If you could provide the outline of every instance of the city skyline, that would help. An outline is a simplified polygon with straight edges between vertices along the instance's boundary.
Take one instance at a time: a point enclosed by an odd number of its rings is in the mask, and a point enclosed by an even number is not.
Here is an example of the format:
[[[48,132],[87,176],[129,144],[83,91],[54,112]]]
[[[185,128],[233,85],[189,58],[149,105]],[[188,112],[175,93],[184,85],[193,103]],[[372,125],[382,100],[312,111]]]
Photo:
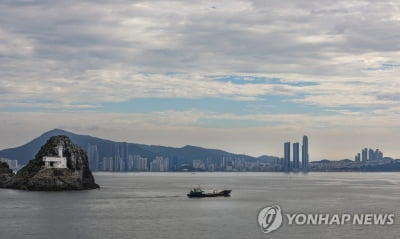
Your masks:
[[[372,158],[382,159],[383,155],[382,150],[378,149],[373,150],[372,148],[364,147],[360,151],[360,152],[355,154],[354,159],[357,162],[366,161]],[[302,139],[301,152],[301,163],[299,164],[299,168],[304,168],[304,163],[307,162],[306,164],[310,162],[309,156],[308,141],[308,136],[304,135]],[[113,143],[111,146],[112,150],[117,152],[122,151],[120,158],[126,158],[125,155],[128,156],[128,152],[126,151],[126,147],[127,141],[117,140],[118,144],[114,145]],[[86,148],[88,155],[97,155],[92,158],[96,158],[97,164],[99,159],[98,157],[98,148],[96,144],[92,145],[89,143]],[[291,142],[285,142],[285,148],[283,153],[282,159],[286,159],[286,147],[288,147],[288,153],[290,160],[296,161],[292,158],[290,153],[295,151],[295,145],[300,143],[298,142],[293,143],[293,151],[291,151]],[[312,161],[327,160],[332,160],[336,161],[346,159],[351,159],[352,157],[350,156],[337,159],[319,158],[312,158],[311,162]],[[276,157],[280,157],[281,154],[274,155],[266,153],[261,155],[253,155],[242,153],[243,155],[247,155],[251,157],[269,156]],[[63,132],[72,133],[61,129],[54,129],[45,133],[53,131],[58,131]],[[176,148],[181,148],[177,147],[166,145],[160,145],[160,146]],[[397,158],[387,154],[386,158],[387,157],[392,158],[396,159]],[[215,148],[207,148],[210,149],[224,150],[225,149],[220,149],[213,147]],[[120,144],[125,146],[121,146],[121,149],[118,148]],[[25,142],[18,146],[23,146],[26,142]],[[225,150],[226,152],[235,153],[227,150]],[[8,149],[17,148],[15,147],[7,148]],[[136,142],[129,142],[130,143],[138,143]],[[148,144],[151,145],[157,145],[155,144]],[[110,140],[109,138],[104,140]],[[184,146],[190,146],[189,144]],[[300,153],[299,155],[299,161],[300,159]],[[117,168],[119,167],[117,162]],[[196,145],[198,147],[202,147],[200,146]],[[235,154],[240,154],[239,152]],[[204,147],[203,148],[208,149]],[[0,149],[1,150],[5,149]]]
[[[309,144],[308,136],[304,135],[302,139],[301,164],[300,163],[300,142],[284,142],[284,148],[283,157],[269,156],[253,157],[241,154],[234,154],[220,150],[189,146],[178,148],[130,143],[126,142],[115,142],[86,135],[80,135],[57,129],[45,133],[32,141],[20,147],[1,151],[0,161],[7,162],[14,171],[24,166],[29,158],[33,157],[30,153],[38,142],[44,142],[52,135],[69,135],[82,147],[86,148],[90,168],[95,171],[130,172],[200,171],[257,172],[280,172],[337,171],[400,171],[400,159],[396,159],[386,156],[378,149],[364,148],[355,156],[354,160],[348,159],[333,161],[324,159],[309,162]],[[58,155],[62,155],[60,148]],[[293,146],[293,154],[290,153]]]
[[[278,155],[282,153],[282,142],[296,142],[297,135],[308,135],[312,140],[311,160],[324,158],[337,160],[354,156],[354,149],[375,147],[396,158],[400,158],[400,151],[397,144],[400,140],[399,104],[400,84],[398,77],[400,70],[400,48],[395,29],[400,27],[398,10],[400,3],[389,1],[274,1],[270,0],[226,1],[131,1],[123,0],[115,2],[71,0],[67,3],[60,1],[21,2],[7,1],[0,2],[0,89],[1,149],[18,146],[47,130],[59,128],[113,140],[180,147],[189,144],[256,156],[265,154]]]

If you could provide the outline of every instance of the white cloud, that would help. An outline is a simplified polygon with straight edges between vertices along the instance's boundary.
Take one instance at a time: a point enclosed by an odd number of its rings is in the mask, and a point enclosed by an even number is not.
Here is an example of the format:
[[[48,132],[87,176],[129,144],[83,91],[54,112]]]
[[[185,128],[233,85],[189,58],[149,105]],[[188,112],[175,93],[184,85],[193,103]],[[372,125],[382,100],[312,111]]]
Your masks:
[[[34,45],[32,41],[24,37],[23,35],[10,32],[0,28],[0,55],[3,57],[7,57],[8,59],[13,58],[16,56],[19,57],[23,57],[28,56],[32,54],[34,50]]]
[[[397,139],[390,127],[398,129],[395,119],[400,112],[398,105],[399,99],[398,67],[386,67],[385,64],[399,65],[400,55],[399,33],[395,30],[400,28],[399,13],[400,3],[392,1],[291,1],[281,0],[225,1],[131,1],[119,0],[115,1],[47,1],[33,2],[1,1],[0,8],[0,98],[2,109],[12,111],[55,111],[81,112],[66,121],[64,113],[0,113],[8,119],[4,135],[12,135],[13,130],[23,128],[36,134],[52,125],[79,129],[96,128],[101,136],[127,134],[109,124],[119,124],[133,132],[143,127],[142,138],[147,138],[145,131],[157,139],[156,132],[162,132],[165,139],[170,133],[183,141],[184,136],[172,131],[188,132],[188,139],[196,139],[196,134],[203,137],[199,142],[207,145],[206,134],[200,130],[197,123],[199,118],[230,120],[256,120],[262,122],[278,121],[282,124],[261,132],[269,133],[282,140],[286,126],[298,134],[303,127],[324,142],[323,132],[344,139],[336,131],[350,137],[348,129],[364,129],[366,133],[358,132],[361,136],[380,135],[378,139]],[[196,111],[175,112],[171,111],[146,114],[116,115],[96,112],[104,103],[128,101],[137,98],[217,98],[256,101],[271,94],[287,97],[286,101],[319,107],[339,113],[332,116],[314,115],[310,113],[267,115],[252,113],[240,116],[228,111],[224,114],[213,114]],[[213,75],[255,76],[281,79],[285,84],[237,84],[209,79]],[[250,132],[260,135],[259,140],[268,140],[251,129],[231,129],[250,139]],[[221,140],[227,140],[226,135],[233,136],[227,129],[216,129]],[[313,82],[300,87],[290,84],[297,82]],[[41,120],[41,117],[59,119],[54,122]],[[206,129],[213,135],[212,129]],[[187,130],[182,131],[179,125]]]

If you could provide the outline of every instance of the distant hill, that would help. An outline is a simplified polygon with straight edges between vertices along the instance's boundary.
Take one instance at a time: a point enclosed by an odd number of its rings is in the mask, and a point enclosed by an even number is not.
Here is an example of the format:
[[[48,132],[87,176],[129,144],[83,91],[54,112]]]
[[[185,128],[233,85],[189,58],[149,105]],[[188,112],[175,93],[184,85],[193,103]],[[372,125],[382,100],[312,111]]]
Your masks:
[[[65,135],[71,139],[73,143],[77,144],[87,151],[89,145],[97,145],[100,160],[104,157],[113,157],[116,150],[120,150],[122,144],[127,152],[126,154],[135,155],[139,155],[153,160],[156,156],[168,157],[173,163],[180,164],[191,164],[193,160],[199,159],[211,162],[218,163],[222,157],[243,158],[245,161],[252,162],[258,161],[263,162],[267,162],[277,157],[268,156],[252,157],[247,155],[235,154],[216,149],[209,149],[188,145],[180,148],[152,145],[148,145],[123,142],[117,142],[90,136],[88,135],[80,135],[59,129],[54,129],[47,132],[27,143],[19,147],[6,149],[0,151],[0,158],[6,158],[18,160],[18,164],[27,164],[30,160],[34,159],[36,154],[42,145],[52,136]]]

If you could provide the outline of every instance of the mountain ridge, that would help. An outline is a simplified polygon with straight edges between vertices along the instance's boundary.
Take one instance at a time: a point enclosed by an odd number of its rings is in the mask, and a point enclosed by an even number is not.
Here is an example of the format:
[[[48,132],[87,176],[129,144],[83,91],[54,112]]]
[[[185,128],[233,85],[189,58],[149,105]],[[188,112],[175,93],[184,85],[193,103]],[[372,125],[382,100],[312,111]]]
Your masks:
[[[18,160],[18,164],[26,164],[35,157],[38,150],[50,137],[60,135],[67,135],[74,143],[79,145],[87,151],[89,145],[97,145],[99,152],[99,158],[112,157],[115,155],[115,145],[119,145],[126,144],[127,151],[133,155],[138,155],[152,159],[158,156],[167,157],[175,162],[175,163],[184,164],[192,163],[192,160],[199,159],[209,159],[212,161],[225,157],[243,158],[247,161],[254,162],[258,160],[263,161],[276,158],[278,157],[264,155],[257,157],[241,154],[237,154],[218,149],[210,149],[197,146],[187,145],[180,147],[176,147],[157,145],[150,145],[135,143],[131,143],[119,141],[114,141],[88,135],[82,135],[74,133],[61,129],[56,128],[46,132],[26,143],[17,147],[0,150],[0,157],[5,158]]]

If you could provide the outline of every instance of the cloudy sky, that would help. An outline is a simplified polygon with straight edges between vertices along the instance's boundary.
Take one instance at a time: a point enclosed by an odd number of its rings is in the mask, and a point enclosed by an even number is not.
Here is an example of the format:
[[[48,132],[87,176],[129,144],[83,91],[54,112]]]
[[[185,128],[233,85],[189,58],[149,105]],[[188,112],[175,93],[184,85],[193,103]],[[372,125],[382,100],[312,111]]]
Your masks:
[[[0,0],[0,148],[16,147],[48,130],[58,128],[114,140],[181,147],[187,144],[221,149],[256,156],[264,154],[282,156],[284,141],[299,142],[304,134],[309,135],[311,160],[351,158],[364,147],[380,148],[387,156],[400,157],[400,40],[400,1],[309,0],[305,1],[271,0],[236,1],[210,1],[168,0],[136,1],[120,0],[106,1]]]

